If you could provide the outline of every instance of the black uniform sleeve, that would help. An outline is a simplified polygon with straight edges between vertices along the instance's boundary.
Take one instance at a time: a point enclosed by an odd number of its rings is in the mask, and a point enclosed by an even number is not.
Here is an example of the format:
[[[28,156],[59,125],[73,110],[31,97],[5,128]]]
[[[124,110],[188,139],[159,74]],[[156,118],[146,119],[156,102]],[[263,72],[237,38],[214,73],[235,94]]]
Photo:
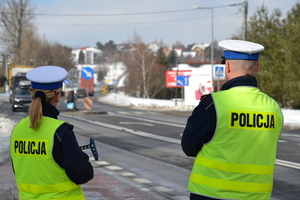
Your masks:
[[[205,95],[201,100],[198,106],[193,110],[192,115],[188,118],[187,123],[182,136],[181,143],[182,149],[187,156],[196,156],[201,149],[204,143],[209,142],[212,138],[214,134],[216,125],[216,113],[213,101],[211,95]]]
[[[65,169],[67,175],[74,183],[78,184],[82,184],[87,182],[92,179],[94,175],[93,168],[89,160],[89,156],[80,149],[76,138],[73,131],[73,126],[65,123],[64,122],[57,130],[54,137],[53,155],[54,159],[59,166]]]

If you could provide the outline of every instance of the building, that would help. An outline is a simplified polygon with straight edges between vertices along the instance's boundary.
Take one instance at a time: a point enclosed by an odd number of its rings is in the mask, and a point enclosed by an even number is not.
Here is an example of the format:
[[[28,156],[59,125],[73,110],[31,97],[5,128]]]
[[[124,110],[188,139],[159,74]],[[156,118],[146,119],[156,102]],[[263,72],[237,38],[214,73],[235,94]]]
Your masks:
[[[172,70],[175,75],[171,81],[171,83],[174,82],[171,87],[176,87],[178,84],[179,79],[176,76],[180,76],[187,79],[186,84],[182,85],[183,86],[177,86],[180,91],[179,90],[177,98],[181,98],[184,99],[185,105],[197,105],[202,95],[208,94],[214,91],[219,91],[220,83],[225,81],[225,65],[219,64],[214,64],[213,66],[210,64],[198,64],[197,66],[193,66],[188,64],[178,64],[178,67],[174,67]]]
[[[84,47],[72,50],[73,60],[75,64],[93,64],[91,65],[99,64],[102,62],[103,58],[103,53],[101,50],[94,48],[92,48],[87,46],[85,47]],[[82,55],[82,56],[80,59],[80,55]],[[84,60],[79,60],[82,59]]]

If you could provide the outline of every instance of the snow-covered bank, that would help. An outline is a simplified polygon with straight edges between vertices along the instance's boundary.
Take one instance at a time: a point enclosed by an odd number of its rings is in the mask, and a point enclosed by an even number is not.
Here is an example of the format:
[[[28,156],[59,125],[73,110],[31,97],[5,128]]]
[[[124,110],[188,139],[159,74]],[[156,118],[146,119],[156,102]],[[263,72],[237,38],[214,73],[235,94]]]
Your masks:
[[[16,123],[16,122],[1,116],[0,114],[0,153],[8,149],[10,140],[10,135],[12,130]]]
[[[127,106],[130,106],[147,109],[168,110],[188,111],[192,111],[196,105],[185,105],[183,101],[178,100],[176,106],[175,104],[175,100],[167,100],[147,99],[143,99],[132,97],[127,96],[122,93],[112,93],[103,97],[98,97],[98,101],[111,104]],[[300,129],[300,110],[284,109],[282,109],[282,110],[284,117],[284,124],[285,128],[292,129],[292,130],[299,129]]]

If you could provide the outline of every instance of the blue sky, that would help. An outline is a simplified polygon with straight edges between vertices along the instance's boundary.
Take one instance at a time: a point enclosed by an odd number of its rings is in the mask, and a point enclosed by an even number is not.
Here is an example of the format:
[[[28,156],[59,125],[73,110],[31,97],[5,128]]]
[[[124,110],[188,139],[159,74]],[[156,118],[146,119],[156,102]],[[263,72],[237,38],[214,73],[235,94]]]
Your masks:
[[[193,9],[194,6],[203,7],[218,7],[214,9],[214,40],[228,39],[235,34],[242,33],[243,11],[242,6],[234,6],[230,7],[225,5],[242,3],[245,1],[231,0],[150,0],[85,0],[34,0],[37,14],[35,24],[39,34],[46,37],[50,41],[57,42],[75,48],[86,46],[94,47],[98,41],[104,44],[110,40],[118,44],[132,40],[135,34],[141,37],[144,42],[162,41],[166,45],[170,46],[178,41],[186,45],[196,43],[211,43],[211,9]],[[248,0],[248,18],[253,15],[255,11],[265,3],[270,14],[275,8],[279,8],[282,12],[284,16],[299,0]]]

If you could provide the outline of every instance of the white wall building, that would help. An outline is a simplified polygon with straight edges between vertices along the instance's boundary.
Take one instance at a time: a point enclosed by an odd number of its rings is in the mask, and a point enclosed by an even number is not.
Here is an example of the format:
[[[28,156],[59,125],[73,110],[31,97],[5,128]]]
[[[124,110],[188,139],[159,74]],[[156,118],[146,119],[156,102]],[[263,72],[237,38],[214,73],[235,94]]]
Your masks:
[[[225,65],[219,64],[213,64],[214,70],[212,70],[212,65],[210,64],[206,64],[202,65],[199,67],[193,67],[187,64],[179,64],[178,67],[173,68],[173,71],[179,70],[190,70],[190,72],[186,72],[184,75],[189,77],[188,84],[188,86],[184,86],[183,88],[184,92],[183,91],[185,105],[197,105],[199,102],[201,96],[207,94],[211,93],[213,90],[213,82],[212,80],[224,80],[225,76],[221,74],[220,69],[224,74],[225,70]],[[217,75],[219,76],[215,76],[216,69],[217,70],[218,70]]]
[[[80,52],[82,52],[84,56],[84,64],[99,64],[103,58],[103,52],[100,50],[95,48],[87,47],[83,47],[81,48],[80,48],[72,50],[73,59],[74,63],[78,64],[78,63]]]
[[[105,83],[109,85],[115,85],[115,87],[124,87],[124,82],[126,78],[126,67],[122,62],[118,62],[116,63],[112,63],[108,65],[107,66],[107,75],[103,78],[105,79]]]

